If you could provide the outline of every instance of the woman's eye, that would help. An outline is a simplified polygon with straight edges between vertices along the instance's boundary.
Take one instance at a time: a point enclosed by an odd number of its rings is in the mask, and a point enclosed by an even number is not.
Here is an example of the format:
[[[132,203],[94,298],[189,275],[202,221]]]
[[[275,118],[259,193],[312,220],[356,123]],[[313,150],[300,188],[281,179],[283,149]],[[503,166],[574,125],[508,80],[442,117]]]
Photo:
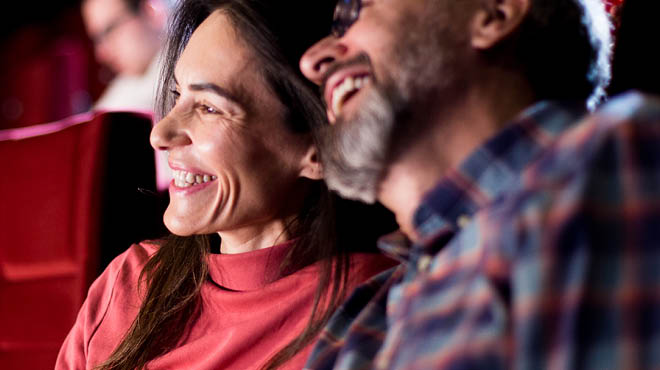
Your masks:
[[[216,109],[210,106],[202,104],[201,106],[200,104],[200,109],[201,109],[203,113],[212,114],[217,114],[218,112]]]
[[[173,89],[169,91],[171,92],[171,93],[174,98],[175,101],[177,101],[180,96],[180,94],[177,90]]]

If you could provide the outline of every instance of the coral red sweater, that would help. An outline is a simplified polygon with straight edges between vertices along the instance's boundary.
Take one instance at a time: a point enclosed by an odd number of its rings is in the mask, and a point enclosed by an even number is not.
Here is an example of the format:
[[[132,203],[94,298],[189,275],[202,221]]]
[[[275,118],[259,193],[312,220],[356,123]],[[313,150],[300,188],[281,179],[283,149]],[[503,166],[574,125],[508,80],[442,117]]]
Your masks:
[[[291,243],[285,243],[273,247],[241,254],[209,256],[210,279],[204,285],[201,292],[203,305],[199,318],[189,324],[189,333],[174,350],[150,362],[148,369],[256,369],[263,365],[267,360],[302,331],[308,321],[319,276],[319,265],[315,264],[283,277],[278,277],[279,266]],[[92,286],[74,325],[64,342],[58,357],[56,369],[90,369],[107,359],[129,328],[139,309],[140,301],[136,286],[140,270],[157,247],[146,242],[133,246],[114,260]],[[351,258],[349,290],[370,277],[394,265],[392,260],[378,254],[354,254]],[[311,348],[310,344],[286,364],[283,369],[302,369]]]

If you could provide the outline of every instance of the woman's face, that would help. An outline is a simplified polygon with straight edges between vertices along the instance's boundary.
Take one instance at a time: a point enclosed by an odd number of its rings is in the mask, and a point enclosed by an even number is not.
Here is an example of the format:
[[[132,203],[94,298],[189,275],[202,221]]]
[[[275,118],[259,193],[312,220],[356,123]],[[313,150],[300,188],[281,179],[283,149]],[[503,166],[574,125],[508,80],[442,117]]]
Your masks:
[[[205,234],[219,232],[224,241],[225,233],[245,242],[266,232],[281,232],[282,221],[297,212],[307,185],[300,177],[319,178],[318,167],[309,136],[292,133],[285,127],[284,108],[258,72],[259,63],[224,13],[215,11],[194,31],[179,60],[174,71],[176,104],[166,117],[155,126],[151,134],[151,143],[154,148],[169,151],[169,163],[175,178],[169,186],[170,202],[164,216],[164,222],[170,231],[178,235]]]

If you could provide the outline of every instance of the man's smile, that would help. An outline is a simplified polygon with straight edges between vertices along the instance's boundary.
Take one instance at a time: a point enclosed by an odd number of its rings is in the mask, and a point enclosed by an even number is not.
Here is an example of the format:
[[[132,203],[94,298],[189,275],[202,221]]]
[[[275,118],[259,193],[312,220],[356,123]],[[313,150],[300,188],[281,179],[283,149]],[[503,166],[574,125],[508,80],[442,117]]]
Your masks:
[[[333,124],[342,112],[348,101],[356,95],[359,91],[370,83],[372,79],[368,69],[360,65],[346,68],[333,74],[327,81],[324,96],[328,110],[328,117],[331,124]]]

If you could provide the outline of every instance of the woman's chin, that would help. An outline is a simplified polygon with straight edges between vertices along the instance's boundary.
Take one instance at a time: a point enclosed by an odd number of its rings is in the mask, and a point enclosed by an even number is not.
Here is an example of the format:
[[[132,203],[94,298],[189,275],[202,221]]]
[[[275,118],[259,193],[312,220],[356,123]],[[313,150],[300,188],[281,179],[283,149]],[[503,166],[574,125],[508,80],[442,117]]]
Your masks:
[[[167,227],[167,224],[166,226],[167,228],[171,234],[181,237],[186,237],[190,236],[195,235],[195,233],[184,230],[182,230],[177,228]]]
[[[173,234],[179,236],[189,236],[197,234],[200,234],[200,232],[194,228],[190,221],[190,218],[182,217],[172,213],[169,206],[163,217],[163,221],[167,229]]]

